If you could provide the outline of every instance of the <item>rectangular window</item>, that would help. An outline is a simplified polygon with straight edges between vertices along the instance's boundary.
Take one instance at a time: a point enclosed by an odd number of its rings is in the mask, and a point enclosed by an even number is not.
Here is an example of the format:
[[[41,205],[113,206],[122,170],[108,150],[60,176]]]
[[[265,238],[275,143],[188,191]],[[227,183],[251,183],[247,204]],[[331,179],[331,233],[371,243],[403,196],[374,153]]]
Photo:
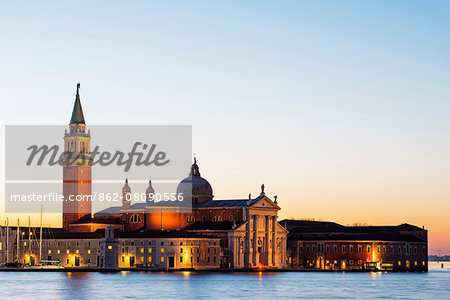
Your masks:
[[[152,261],[152,257],[150,255],[148,258],[148,262],[151,262]]]
[[[180,263],[184,262],[183,261],[183,257],[181,255],[180,257]]]
[[[161,262],[164,262],[164,257],[161,257]]]
[[[91,250],[89,248],[88,253],[89,254],[91,254]]]
[[[122,262],[125,262],[125,256],[122,256]]]
[[[370,253],[371,252],[371,248],[370,245],[367,245],[367,253]]]
[[[113,248],[112,245],[108,245],[108,249],[111,250]],[[78,249],[77,252],[78,254]]]
[[[60,254],[60,250],[57,250],[57,254]]]
[[[183,248],[180,248],[180,253],[183,253]]]
[[[142,253],[144,253],[144,248],[141,248],[140,251]]]
[[[346,251],[346,247],[344,244],[342,247],[342,253],[345,253]]]
[[[144,262],[144,258],[145,257],[141,256],[141,262]]]
[[[164,253],[164,248],[161,248],[161,253]]]

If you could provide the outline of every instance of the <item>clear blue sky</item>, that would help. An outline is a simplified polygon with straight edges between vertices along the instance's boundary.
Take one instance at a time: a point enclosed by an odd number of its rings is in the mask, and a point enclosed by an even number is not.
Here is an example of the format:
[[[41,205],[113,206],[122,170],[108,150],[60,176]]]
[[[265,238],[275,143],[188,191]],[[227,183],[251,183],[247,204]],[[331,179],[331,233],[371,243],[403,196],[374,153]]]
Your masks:
[[[193,124],[194,144],[202,174],[213,184],[216,198],[238,198],[257,193],[263,181],[270,196],[277,194],[282,208],[281,217],[311,217],[342,222],[393,223],[408,222],[434,229],[437,241],[450,240],[448,215],[440,207],[450,211],[450,193],[448,187],[450,176],[450,60],[450,1],[58,1],[0,3],[0,115],[3,124],[68,124],[73,103],[76,83],[81,82],[82,102],[88,124]],[[436,246],[450,250],[450,245],[436,242]]]

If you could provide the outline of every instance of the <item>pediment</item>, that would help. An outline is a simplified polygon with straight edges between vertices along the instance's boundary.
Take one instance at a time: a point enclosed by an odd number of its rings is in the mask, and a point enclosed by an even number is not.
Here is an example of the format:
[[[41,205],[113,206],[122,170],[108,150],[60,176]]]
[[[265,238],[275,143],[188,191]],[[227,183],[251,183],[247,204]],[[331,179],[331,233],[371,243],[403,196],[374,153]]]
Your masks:
[[[280,210],[279,209],[281,208],[276,204],[272,201],[272,200],[265,196],[263,197],[253,204],[250,206],[253,208],[262,208],[267,209],[267,208]]]

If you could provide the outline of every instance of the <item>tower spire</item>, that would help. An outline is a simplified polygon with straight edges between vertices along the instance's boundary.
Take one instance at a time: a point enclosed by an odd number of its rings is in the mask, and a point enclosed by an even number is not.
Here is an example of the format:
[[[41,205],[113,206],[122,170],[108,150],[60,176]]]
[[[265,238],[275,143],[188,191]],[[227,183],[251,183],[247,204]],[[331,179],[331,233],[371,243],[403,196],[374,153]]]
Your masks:
[[[77,83],[77,89],[75,102],[74,106],[70,123],[70,125],[78,125],[80,124],[85,125],[85,122],[82,107],[81,108],[80,94],[79,96],[80,83]]]

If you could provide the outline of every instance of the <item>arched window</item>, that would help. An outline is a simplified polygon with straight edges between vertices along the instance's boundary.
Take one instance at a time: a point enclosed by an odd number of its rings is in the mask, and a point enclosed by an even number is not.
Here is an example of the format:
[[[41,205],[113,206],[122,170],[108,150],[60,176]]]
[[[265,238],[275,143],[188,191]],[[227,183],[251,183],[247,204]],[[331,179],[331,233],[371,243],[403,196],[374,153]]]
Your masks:
[[[142,222],[141,217],[137,214],[133,214],[130,218],[130,223],[140,223]]]
[[[213,217],[213,221],[217,222],[218,221],[222,221],[222,220],[221,216],[217,215]]]
[[[188,222],[186,223],[191,223],[195,222],[195,220],[193,216],[191,215],[188,216],[186,221]]]

